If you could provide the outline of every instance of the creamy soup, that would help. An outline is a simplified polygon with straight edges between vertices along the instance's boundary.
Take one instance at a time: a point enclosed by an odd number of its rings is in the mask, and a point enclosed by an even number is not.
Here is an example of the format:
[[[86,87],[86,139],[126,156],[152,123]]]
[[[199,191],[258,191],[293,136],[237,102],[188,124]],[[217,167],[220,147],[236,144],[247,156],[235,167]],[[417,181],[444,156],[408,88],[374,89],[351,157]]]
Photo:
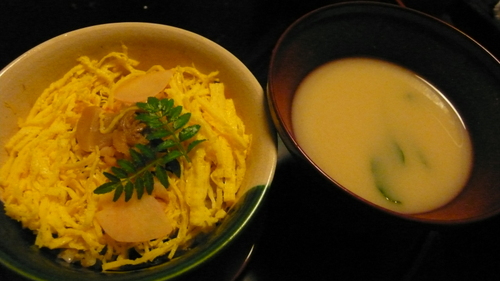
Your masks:
[[[292,105],[292,123],[297,142],[310,159],[341,186],[373,203],[400,213],[418,213],[433,210],[445,204],[458,195],[468,179],[472,158],[471,143],[465,127],[456,111],[440,92],[414,73],[396,65],[380,60],[364,58],[348,58],[330,62],[311,72],[299,85]]]

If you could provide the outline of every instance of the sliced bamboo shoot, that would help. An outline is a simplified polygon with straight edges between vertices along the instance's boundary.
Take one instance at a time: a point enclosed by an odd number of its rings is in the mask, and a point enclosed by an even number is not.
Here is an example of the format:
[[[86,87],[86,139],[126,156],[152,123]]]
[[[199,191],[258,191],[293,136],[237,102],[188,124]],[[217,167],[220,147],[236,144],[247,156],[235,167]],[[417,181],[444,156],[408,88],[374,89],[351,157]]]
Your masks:
[[[139,200],[135,195],[126,203],[123,196],[117,201],[113,203],[111,197],[107,198],[101,203],[102,209],[96,213],[97,220],[105,232],[113,239],[120,242],[143,242],[164,237],[172,231],[172,227],[165,215],[160,202],[152,196],[146,194]]]
[[[121,80],[114,90],[114,95],[115,99],[128,103],[145,102],[148,97],[155,96],[166,87],[172,76],[172,70],[165,70],[163,71],[155,71],[147,73],[143,75],[136,76],[132,75]]]

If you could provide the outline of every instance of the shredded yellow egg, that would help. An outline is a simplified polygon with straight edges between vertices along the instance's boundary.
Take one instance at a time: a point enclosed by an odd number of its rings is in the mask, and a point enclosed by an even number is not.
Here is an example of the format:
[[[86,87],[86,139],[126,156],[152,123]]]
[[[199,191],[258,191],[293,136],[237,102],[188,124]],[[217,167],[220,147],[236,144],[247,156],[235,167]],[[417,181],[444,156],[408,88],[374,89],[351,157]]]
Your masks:
[[[161,205],[166,221],[171,223],[173,231],[164,237],[133,243],[116,241],[105,232],[96,218],[96,213],[104,208],[107,196],[94,194],[93,191],[107,180],[102,174],[116,164],[115,155],[125,153],[118,144],[108,145],[120,137],[120,132],[109,132],[114,125],[102,117],[103,113],[114,113],[115,120],[127,115],[126,111],[133,105],[128,105],[113,95],[121,80],[146,75],[153,71],[166,71],[159,65],[145,71],[137,69],[138,62],[128,57],[127,52],[113,52],[98,60],[93,60],[85,56],[78,58],[78,64],[59,80],[51,84],[40,96],[26,118],[19,122],[19,130],[6,144],[8,159],[0,171],[0,191],[6,214],[21,223],[23,228],[29,228],[36,235],[35,246],[61,250],[59,257],[69,262],[77,262],[86,267],[95,266],[105,271],[118,269],[123,266],[147,263],[159,257],[173,258],[178,250],[188,249],[198,235],[209,233],[226,215],[227,210],[233,205],[245,173],[251,138],[245,131],[244,123],[237,115],[233,101],[225,97],[224,84],[217,80],[217,72],[203,74],[193,67],[177,67],[172,69],[168,83],[155,97],[170,98],[192,115],[189,123],[201,125],[201,129],[195,137],[199,139],[207,139],[190,152],[191,163],[180,158],[182,173],[180,179],[172,175],[169,188],[156,187],[152,194]],[[101,109],[99,133],[109,133],[111,137],[108,144],[83,149],[76,137],[77,125],[85,109],[93,106]],[[129,257],[132,248],[137,256]],[[163,74],[157,77],[167,77]]]

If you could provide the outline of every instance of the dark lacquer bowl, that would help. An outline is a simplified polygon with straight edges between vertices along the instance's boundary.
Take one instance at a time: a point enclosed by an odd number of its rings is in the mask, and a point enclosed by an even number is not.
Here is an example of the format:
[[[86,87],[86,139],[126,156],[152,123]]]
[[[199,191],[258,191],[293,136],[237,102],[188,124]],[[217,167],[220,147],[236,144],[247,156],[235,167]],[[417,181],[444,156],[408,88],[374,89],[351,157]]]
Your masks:
[[[275,124],[282,139],[289,150],[334,183],[338,187],[354,197],[375,207],[381,209],[352,193],[321,171],[297,143],[292,124],[291,111],[292,101],[298,85],[309,72],[328,61],[348,57],[372,57],[395,63],[416,73],[441,90],[459,112],[469,132],[473,147],[473,164],[470,177],[464,189],[454,200],[442,207],[428,212],[416,214],[400,214],[383,209],[387,212],[405,218],[421,222],[437,224],[458,224],[478,221],[499,214],[500,208],[500,63],[490,53],[469,37],[453,27],[439,20],[419,12],[393,5],[365,2],[350,3],[330,5],[308,13],[290,26],[282,36],[275,47],[272,56],[268,81],[268,99]]]
[[[115,273],[102,273],[66,264],[49,251],[39,249],[33,245],[34,237],[30,231],[21,229],[21,225],[7,217],[2,209],[0,213],[0,263],[2,272],[12,272],[12,277],[1,276],[9,280],[25,279],[36,280],[175,280],[232,280],[244,264],[252,248],[256,229],[253,225],[260,226],[256,219],[274,174],[277,156],[276,137],[272,123],[267,113],[264,91],[252,73],[235,57],[222,47],[203,37],[188,31],[169,26],[145,23],[116,23],[89,27],[58,36],[28,51],[6,67],[0,73],[0,96],[2,129],[0,133],[1,161],[5,161],[4,144],[16,129],[17,119],[26,115],[36,99],[50,83],[57,80],[75,64],[78,57],[84,55],[97,59],[112,51],[121,51],[122,44],[127,45],[129,56],[141,62],[145,70],[155,63],[170,67],[177,65],[195,65],[201,71],[219,70],[220,78],[231,90],[235,106],[247,129],[254,137],[247,163],[247,172],[241,188],[241,197],[229,214],[207,241],[173,261],[138,270]]]

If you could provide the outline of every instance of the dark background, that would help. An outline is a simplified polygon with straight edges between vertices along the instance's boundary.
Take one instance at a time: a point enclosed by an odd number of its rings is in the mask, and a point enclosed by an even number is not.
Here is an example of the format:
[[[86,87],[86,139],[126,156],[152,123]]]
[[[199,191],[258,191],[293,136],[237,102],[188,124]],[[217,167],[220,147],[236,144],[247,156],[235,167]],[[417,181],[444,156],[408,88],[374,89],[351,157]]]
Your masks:
[[[327,184],[315,174],[308,173],[280,147],[280,160],[263,216],[265,228],[248,264],[237,281],[305,280],[500,280],[500,218],[493,218],[473,225],[441,228],[405,221],[379,213],[329,189]],[[161,23],[186,29],[204,36],[223,46],[245,63],[265,89],[268,64],[273,46],[287,26],[304,14],[322,6],[341,1],[300,0],[275,1],[269,0],[218,0],[212,1],[190,0],[112,0],[106,1],[68,0],[0,0],[0,69],[24,52],[50,38],[75,29],[102,23],[132,21]],[[496,0],[388,0],[383,2],[401,5],[430,14],[456,26],[489,49],[492,53],[500,57],[500,24],[491,13]],[[0,280],[13,280],[4,273],[0,267]]]

